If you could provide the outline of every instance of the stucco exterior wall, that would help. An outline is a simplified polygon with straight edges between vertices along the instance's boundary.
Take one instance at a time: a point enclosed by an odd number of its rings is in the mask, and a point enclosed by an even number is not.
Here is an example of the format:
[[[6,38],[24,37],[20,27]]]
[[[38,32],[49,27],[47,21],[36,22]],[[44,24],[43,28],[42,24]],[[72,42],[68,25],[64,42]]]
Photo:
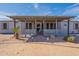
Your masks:
[[[75,24],[77,23],[78,25],[79,21],[73,21],[72,23],[71,21],[70,28],[70,33],[79,33],[79,30],[75,29]]]
[[[68,26],[68,25],[66,21],[62,21],[64,22],[58,22],[57,25],[57,29],[47,29],[49,30],[45,29],[44,30],[44,34],[45,36],[52,35],[62,36],[66,36],[68,32],[68,28],[67,30]]]
[[[25,22],[19,22],[20,30],[21,32],[19,33],[23,34],[27,33],[28,34],[36,34],[36,29],[34,29],[34,23],[32,26],[33,29],[25,29]]]
[[[0,33],[13,33],[12,28],[14,27],[14,23],[11,21],[0,21]],[[3,29],[2,25],[3,27],[3,23],[7,23],[8,27],[8,29]]]
[[[64,22],[61,22],[61,35],[65,35],[63,36],[67,35],[68,31],[68,23],[66,21],[62,21]]]
[[[67,21],[61,21],[63,22],[58,22],[56,31],[54,28],[53,30],[49,29],[48,30],[46,29],[43,30],[44,35],[47,35],[45,36],[52,34],[56,35],[63,36],[67,35],[68,29],[67,30],[68,26],[68,25]],[[0,33],[13,33],[12,29],[14,26],[14,22],[12,21],[0,21]],[[33,29],[25,29],[25,22],[17,22],[17,26],[21,27],[20,28],[20,33],[23,34],[27,33],[28,34],[36,34],[36,29],[34,29],[34,27],[34,22],[32,26],[33,28]],[[74,26],[75,23],[79,23],[79,21],[70,21],[70,23],[69,28],[70,26],[69,31],[71,33],[75,32],[73,33],[78,33],[78,30],[75,29]],[[8,29],[4,30],[2,28],[3,23],[7,23],[8,25]]]
[[[70,22],[69,27],[69,33],[75,35],[79,33],[79,30],[75,29],[75,24],[78,23],[79,23],[79,21],[70,21],[69,24]],[[67,31],[68,25],[67,21],[63,21],[62,23],[61,21],[61,28],[64,34],[62,35],[67,34]]]

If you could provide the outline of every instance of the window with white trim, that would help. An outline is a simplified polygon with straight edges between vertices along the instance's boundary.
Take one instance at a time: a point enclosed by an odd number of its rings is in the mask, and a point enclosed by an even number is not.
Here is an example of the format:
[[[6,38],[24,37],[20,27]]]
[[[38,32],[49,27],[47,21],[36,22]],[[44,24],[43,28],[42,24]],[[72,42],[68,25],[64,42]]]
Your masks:
[[[32,29],[32,23],[26,23],[26,29]]]
[[[28,29],[28,23],[27,22],[25,26],[27,27],[24,28]]]
[[[32,29],[32,23],[29,23],[29,29]]]
[[[46,29],[49,29],[49,23],[46,23]]]
[[[3,23],[3,29],[7,29],[8,28],[7,23]]]
[[[46,25],[46,29],[56,29],[56,23],[47,23]]]
[[[79,24],[77,23],[75,23],[75,29],[79,29]]]

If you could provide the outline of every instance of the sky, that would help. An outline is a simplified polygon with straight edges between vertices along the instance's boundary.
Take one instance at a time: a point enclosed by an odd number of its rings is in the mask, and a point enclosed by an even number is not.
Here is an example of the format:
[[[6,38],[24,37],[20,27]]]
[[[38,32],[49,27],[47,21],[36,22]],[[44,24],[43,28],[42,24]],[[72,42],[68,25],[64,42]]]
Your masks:
[[[1,15],[8,16],[17,16],[15,15],[20,16],[75,16],[79,17],[79,4],[73,3],[0,3],[0,15],[3,16]]]

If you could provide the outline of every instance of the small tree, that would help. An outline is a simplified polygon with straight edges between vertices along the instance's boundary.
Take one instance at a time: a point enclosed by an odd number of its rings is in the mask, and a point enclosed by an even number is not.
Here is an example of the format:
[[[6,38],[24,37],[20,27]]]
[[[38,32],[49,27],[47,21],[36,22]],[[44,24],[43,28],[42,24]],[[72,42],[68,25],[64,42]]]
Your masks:
[[[14,36],[17,40],[18,38],[19,40],[19,27],[15,27],[13,28]]]

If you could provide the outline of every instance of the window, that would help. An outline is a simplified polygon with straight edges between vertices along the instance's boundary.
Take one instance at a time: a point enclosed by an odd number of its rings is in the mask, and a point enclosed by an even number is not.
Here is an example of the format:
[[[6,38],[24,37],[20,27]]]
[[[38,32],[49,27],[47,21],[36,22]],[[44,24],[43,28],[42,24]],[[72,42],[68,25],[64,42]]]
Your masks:
[[[56,29],[56,23],[53,23],[53,29]]]
[[[32,23],[29,23],[29,29],[32,29]]]
[[[26,23],[26,29],[28,29],[28,23]]]
[[[26,23],[26,29],[32,29],[32,23]]]
[[[49,29],[49,23],[46,24],[46,29]]]
[[[56,29],[56,23],[50,23],[50,29]]]
[[[53,29],[53,23],[50,24],[50,29]]]
[[[7,29],[7,23],[3,23],[3,29]]]
[[[78,23],[75,24],[75,29],[79,29],[78,27]]]
[[[56,29],[56,23],[47,23],[46,26],[47,29]]]
[[[67,24],[64,24],[64,26],[67,26]]]

